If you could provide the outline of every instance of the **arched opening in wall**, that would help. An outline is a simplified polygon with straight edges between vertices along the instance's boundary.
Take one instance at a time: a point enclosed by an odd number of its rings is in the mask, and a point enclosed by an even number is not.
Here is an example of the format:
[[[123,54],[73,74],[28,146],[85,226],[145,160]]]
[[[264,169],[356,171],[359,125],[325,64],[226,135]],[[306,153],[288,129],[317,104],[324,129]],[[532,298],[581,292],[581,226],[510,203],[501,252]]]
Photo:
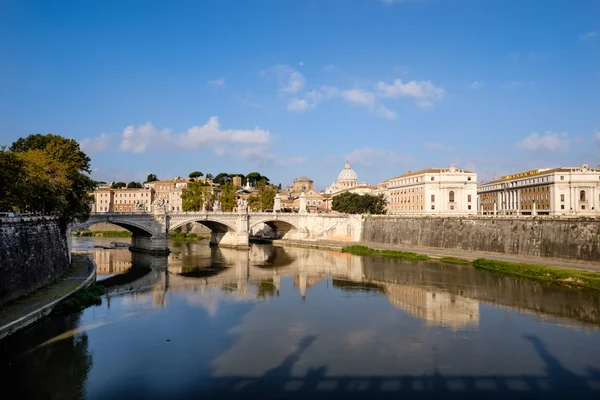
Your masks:
[[[580,201],[584,202],[585,200],[586,202],[586,194],[585,190],[581,190],[580,193]]]
[[[170,226],[170,233],[179,232],[183,232],[183,229],[190,224],[194,224],[196,223],[201,225],[208,229],[208,236],[210,236],[210,245],[217,245],[221,243],[225,237],[236,233],[235,229],[223,223],[217,221],[207,220],[197,220],[195,221],[186,221],[182,223],[175,224]]]
[[[128,242],[128,238],[135,236],[144,236],[149,237],[153,235],[146,230],[134,225],[124,222],[103,222],[84,224],[77,224],[72,227],[72,236],[79,237],[103,237],[116,239],[123,242]]]
[[[265,221],[256,224],[250,228],[250,232],[251,236],[258,237],[273,239],[291,239],[298,230],[295,226],[287,222],[277,220],[273,221]]]
[[[450,191],[449,194],[449,202],[454,202],[455,200],[455,195],[454,191]]]

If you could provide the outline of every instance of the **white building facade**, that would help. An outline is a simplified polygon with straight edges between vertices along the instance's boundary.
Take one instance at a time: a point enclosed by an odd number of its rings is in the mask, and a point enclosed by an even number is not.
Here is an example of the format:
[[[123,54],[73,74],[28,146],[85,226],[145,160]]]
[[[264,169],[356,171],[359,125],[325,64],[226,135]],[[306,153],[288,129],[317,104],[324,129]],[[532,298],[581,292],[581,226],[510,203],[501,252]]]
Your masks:
[[[387,201],[387,214],[412,214],[435,215],[468,215],[477,213],[477,176],[475,172],[458,169],[453,164],[448,168],[431,168],[419,171],[407,173],[387,180],[380,183],[379,190],[384,193]]]
[[[600,216],[600,168],[596,169],[590,168],[585,164],[580,167],[565,167],[550,169],[539,169],[508,175],[479,186],[478,191],[478,205],[480,213],[490,215],[500,214],[505,215],[567,215]]]

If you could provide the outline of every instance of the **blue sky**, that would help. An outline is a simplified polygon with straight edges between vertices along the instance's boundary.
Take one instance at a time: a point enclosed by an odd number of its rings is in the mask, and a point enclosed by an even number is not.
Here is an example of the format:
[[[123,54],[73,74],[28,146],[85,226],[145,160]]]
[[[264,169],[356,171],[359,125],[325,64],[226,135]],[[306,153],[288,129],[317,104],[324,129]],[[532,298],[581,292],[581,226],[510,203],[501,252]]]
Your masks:
[[[333,181],[348,158],[361,180],[372,184],[410,170],[450,165],[478,171],[479,180],[531,168],[588,164],[595,167],[600,161],[600,0],[340,0],[66,1],[3,0],[0,9],[0,145],[32,133],[50,132],[79,140],[92,159],[93,177],[100,180],[142,180],[150,171],[162,178],[187,175],[190,171],[242,173],[257,171],[285,185],[301,175],[310,176],[320,190]]]

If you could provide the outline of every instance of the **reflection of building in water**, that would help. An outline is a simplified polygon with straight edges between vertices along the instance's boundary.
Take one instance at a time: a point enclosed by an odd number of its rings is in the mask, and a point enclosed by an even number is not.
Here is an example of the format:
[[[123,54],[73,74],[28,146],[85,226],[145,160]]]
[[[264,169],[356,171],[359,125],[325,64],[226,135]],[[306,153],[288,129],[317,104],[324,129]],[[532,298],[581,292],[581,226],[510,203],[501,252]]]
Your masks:
[[[409,285],[395,284],[385,284],[386,295],[391,304],[408,312],[409,313],[434,325],[440,325],[450,327],[455,330],[468,327],[477,326],[479,322],[479,302],[475,300],[461,296],[441,291],[437,292],[421,287]]]
[[[97,275],[101,276],[108,275],[119,274],[125,272],[132,267],[131,258],[131,252],[126,248],[121,249],[113,249],[109,250],[101,249],[93,249],[90,253],[97,266]]]
[[[322,280],[322,277],[316,276],[318,277],[312,277],[308,276],[304,273],[299,274],[294,274],[294,286],[299,289],[299,291],[302,297],[305,297],[307,289],[315,285]]]

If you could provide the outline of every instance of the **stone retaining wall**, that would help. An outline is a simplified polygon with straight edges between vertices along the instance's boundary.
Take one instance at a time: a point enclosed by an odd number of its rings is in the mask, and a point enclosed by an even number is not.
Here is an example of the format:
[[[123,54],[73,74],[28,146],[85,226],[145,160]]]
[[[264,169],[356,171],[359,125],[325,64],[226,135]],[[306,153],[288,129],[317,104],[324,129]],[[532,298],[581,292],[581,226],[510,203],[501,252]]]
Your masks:
[[[66,233],[60,229],[57,219],[52,217],[24,217],[22,218],[0,218],[0,305],[24,295],[31,293],[55,280],[64,274],[68,269],[70,262]]]
[[[591,261],[600,261],[600,221],[580,219],[506,218],[410,217],[370,216],[364,220],[361,240],[371,242],[463,250],[494,252],[527,256],[572,259]]]

